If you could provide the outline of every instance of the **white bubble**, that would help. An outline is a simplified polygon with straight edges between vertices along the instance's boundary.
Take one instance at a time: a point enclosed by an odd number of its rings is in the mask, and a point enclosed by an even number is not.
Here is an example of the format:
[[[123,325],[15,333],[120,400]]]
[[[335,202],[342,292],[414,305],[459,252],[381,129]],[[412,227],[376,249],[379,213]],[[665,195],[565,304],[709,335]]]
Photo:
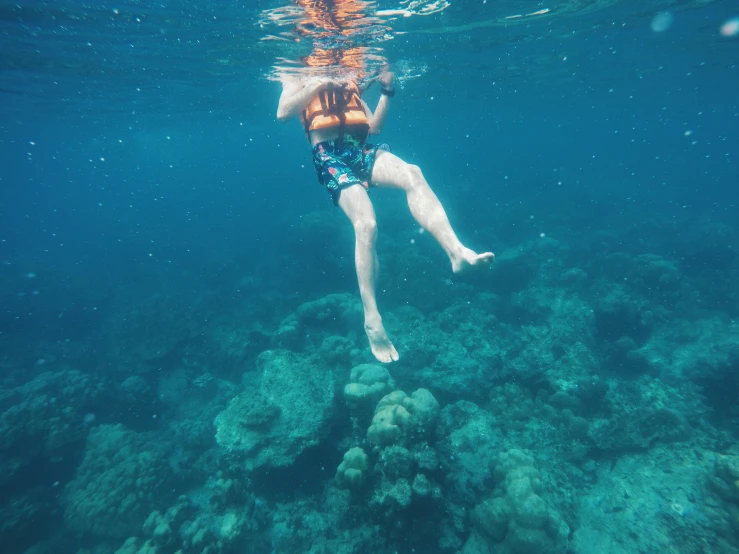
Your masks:
[[[546,236],[546,234],[542,232],[543,233],[541,233],[538,235],[542,238],[545,238]]]
[[[651,22],[651,29],[656,32],[663,32],[667,30],[672,24],[674,20],[673,15],[667,11],[663,11],[665,12],[660,12],[655,15]]]
[[[722,36],[729,37],[736,36],[739,32],[739,17],[738,17],[727,20],[720,28],[720,33]]]

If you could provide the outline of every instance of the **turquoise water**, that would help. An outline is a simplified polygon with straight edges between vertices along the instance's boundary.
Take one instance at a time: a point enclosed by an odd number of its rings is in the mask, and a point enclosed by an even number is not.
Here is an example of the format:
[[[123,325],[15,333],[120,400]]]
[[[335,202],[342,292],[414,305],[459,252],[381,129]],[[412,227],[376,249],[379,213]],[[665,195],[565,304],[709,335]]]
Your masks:
[[[492,269],[458,278],[438,245],[411,219],[402,191],[370,190],[378,221],[379,307],[401,360],[381,368],[368,349],[354,268],[352,228],[318,183],[301,125],[276,121],[279,68],[296,68],[313,44],[273,17],[282,2],[128,1],[117,3],[7,2],[0,5],[0,548],[3,553],[156,553],[545,552],[739,552],[739,410],[739,262],[738,151],[739,143],[739,5],[730,1],[516,1],[357,3],[358,11],[373,20],[351,39],[368,54],[370,77],[387,61],[398,81],[381,139],[402,159],[420,166],[464,244],[497,254]],[[373,108],[380,95],[376,84],[364,96]]]

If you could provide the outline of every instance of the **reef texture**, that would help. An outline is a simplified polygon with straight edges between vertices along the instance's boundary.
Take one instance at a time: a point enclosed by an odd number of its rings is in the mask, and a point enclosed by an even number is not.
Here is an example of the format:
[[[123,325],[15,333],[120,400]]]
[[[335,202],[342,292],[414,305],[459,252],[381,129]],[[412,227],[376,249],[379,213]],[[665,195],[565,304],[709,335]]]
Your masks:
[[[546,237],[501,249],[492,272],[463,281],[449,278],[414,247],[400,229],[391,245],[384,282],[384,322],[402,356],[398,363],[383,367],[372,360],[362,328],[362,307],[355,293],[321,294],[304,302],[290,291],[291,275],[280,276],[283,291],[242,276],[238,282],[244,301],[201,299],[190,304],[161,293],[106,317],[99,333],[105,352],[88,358],[84,370],[63,363],[79,346],[46,344],[44,360],[23,371],[24,356],[8,347],[0,357],[4,373],[0,388],[0,541],[10,554],[74,551],[84,554],[235,554],[239,552],[378,553],[399,552],[617,554],[664,552],[723,554],[739,550],[739,448],[737,444],[739,352],[735,284],[703,269],[703,253],[676,241],[658,248],[647,240],[636,254],[622,246],[623,236],[603,233],[562,242]],[[713,255],[721,256],[727,267],[739,268],[736,252],[719,245],[735,236],[716,228],[709,233]],[[326,264],[351,276],[351,261],[324,252]],[[310,218],[300,224],[308,231],[322,224]],[[302,256],[296,244],[290,256]]]

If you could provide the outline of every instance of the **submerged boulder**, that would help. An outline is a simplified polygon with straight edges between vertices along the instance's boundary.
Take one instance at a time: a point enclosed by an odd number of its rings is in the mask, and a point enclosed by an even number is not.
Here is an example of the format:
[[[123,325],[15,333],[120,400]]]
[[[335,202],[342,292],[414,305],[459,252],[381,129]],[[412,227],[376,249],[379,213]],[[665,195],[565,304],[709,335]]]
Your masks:
[[[268,350],[259,355],[256,364],[262,376],[259,388],[249,390],[232,399],[227,408],[220,413],[215,420],[217,442],[229,451],[243,453],[246,469],[251,470],[262,467],[282,467],[291,465],[297,456],[307,448],[318,445],[329,432],[335,405],[334,400],[337,383],[334,374],[327,370],[314,360],[285,350]]]

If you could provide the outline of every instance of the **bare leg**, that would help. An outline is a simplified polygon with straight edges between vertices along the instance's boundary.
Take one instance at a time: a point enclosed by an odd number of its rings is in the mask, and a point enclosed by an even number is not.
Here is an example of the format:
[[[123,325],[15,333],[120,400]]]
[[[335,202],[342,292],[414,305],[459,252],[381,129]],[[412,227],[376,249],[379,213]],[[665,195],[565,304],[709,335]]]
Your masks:
[[[361,297],[364,309],[365,329],[373,354],[380,362],[387,363],[398,360],[399,356],[397,351],[388,337],[383,325],[377,306],[375,289],[377,275],[379,267],[375,246],[377,233],[374,209],[365,189],[359,185],[353,185],[342,190],[338,204],[350,220],[355,230],[355,263]]]
[[[401,188],[406,192],[408,204],[412,215],[419,225],[431,234],[443,248],[450,259],[454,273],[461,273],[474,268],[487,267],[494,261],[493,252],[479,254],[464,246],[453,231],[443,207],[423,176],[419,166],[408,164],[390,152],[379,149],[370,180],[376,187]]]

